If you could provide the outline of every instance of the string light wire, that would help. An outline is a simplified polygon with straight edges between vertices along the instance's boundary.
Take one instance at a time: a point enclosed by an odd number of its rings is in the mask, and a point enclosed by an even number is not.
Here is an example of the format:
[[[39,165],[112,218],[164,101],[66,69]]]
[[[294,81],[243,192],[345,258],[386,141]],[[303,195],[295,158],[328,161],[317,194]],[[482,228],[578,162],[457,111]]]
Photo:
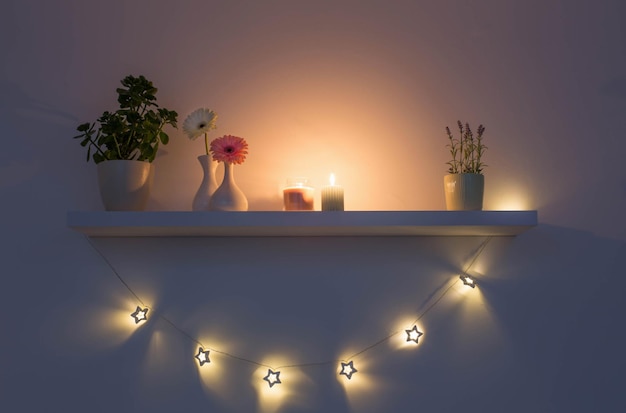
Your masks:
[[[109,260],[94,244],[86,235],[85,237],[91,246],[101,257],[118,279],[133,296],[145,307],[149,308],[152,312],[154,317],[160,318],[188,339],[201,347],[214,353],[219,354],[237,360],[261,367],[265,367],[274,371],[290,368],[303,368],[336,364],[347,360],[351,360],[384,343],[400,333],[405,333],[404,329],[397,330],[390,333],[386,336],[346,358],[316,362],[312,362],[284,365],[275,367],[250,359],[206,346],[200,341],[177,325],[166,317],[155,312],[150,306],[146,305],[121,276]],[[440,302],[457,283],[461,282],[460,278],[456,277],[444,291],[423,311],[419,315],[412,324],[416,324],[433,308]],[[492,238],[491,236],[485,239],[474,254],[473,258],[463,271],[462,275],[466,275],[483,251]]]
[[[440,294],[438,298],[434,301],[414,320],[412,324],[418,323],[431,309],[435,307],[460,280],[456,277],[445,290]],[[356,353],[346,359],[352,359],[384,343],[397,335],[405,331],[401,329],[390,333],[390,334]],[[472,260],[466,267],[462,274],[467,274],[477,259],[482,253],[486,246],[493,237],[488,237],[479,247]]]
[[[152,309],[144,303],[141,299],[130,287],[126,282],[120,275],[116,269],[112,264],[108,258],[94,245],[90,238],[85,235],[85,238],[93,249],[95,250],[109,267],[114,274],[118,279],[135,298],[142,306]]]
[[[155,311],[150,306],[146,305],[123,278],[109,260],[94,244],[89,237],[85,236],[86,239],[91,247],[96,251],[118,279],[135,298],[145,307],[149,308],[152,312],[153,316],[151,318],[156,317],[164,321],[188,339],[201,347],[214,353],[218,354],[247,363],[262,367],[273,368],[272,366],[258,362],[254,360],[239,356],[204,345],[203,343],[181,328],[171,320]]]

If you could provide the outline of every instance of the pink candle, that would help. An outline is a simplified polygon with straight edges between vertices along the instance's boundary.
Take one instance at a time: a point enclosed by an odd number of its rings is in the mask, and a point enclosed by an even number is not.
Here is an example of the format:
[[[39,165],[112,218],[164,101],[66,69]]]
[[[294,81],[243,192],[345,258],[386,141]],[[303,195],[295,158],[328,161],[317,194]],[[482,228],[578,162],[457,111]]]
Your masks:
[[[312,211],[314,208],[314,188],[308,185],[308,180],[305,178],[297,178],[293,179],[288,179],[287,186],[283,189],[284,205],[285,211]]]

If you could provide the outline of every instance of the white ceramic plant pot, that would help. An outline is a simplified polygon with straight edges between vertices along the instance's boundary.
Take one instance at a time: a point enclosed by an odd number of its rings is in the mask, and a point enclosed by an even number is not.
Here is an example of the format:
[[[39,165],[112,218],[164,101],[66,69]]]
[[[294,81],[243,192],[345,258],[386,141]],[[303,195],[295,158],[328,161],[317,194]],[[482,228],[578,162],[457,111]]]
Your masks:
[[[451,174],[444,176],[444,187],[446,206],[447,210],[482,210],[484,190],[484,175],[480,174],[472,174],[464,173],[462,174]]]
[[[97,164],[98,180],[101,197],[106,211],[139,211],[144,210],[149,197],[152,181],[152,164],[148,162],[131,160],[108,160]]]

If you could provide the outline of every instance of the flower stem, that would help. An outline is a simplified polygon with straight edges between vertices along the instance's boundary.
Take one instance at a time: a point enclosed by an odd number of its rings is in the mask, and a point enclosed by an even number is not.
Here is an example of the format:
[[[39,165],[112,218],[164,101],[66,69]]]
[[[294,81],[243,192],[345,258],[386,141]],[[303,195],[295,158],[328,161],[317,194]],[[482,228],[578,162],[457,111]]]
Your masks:
[[[205,146],[206,154],[209,155],[209,154],[208,137],[206,131],[204,134]]]

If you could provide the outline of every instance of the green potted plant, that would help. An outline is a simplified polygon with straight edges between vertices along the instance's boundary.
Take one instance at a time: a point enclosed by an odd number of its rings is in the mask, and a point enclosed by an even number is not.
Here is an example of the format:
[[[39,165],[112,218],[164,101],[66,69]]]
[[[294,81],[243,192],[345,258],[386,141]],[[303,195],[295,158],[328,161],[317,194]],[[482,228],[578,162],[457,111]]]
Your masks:
[[[150,192],[152,171],[152,165],[159,148],[159,144],[166,145],[170,139],[164,129],[165,125],[177,126],[177,113],[158,106],[156,102],[157,88],[143,76],[128,75],[121,82],[123,87],[117,88],[119,108],[116,112],[105,111],[94,123],[83,123],[76,128],[81,133],[73,138],[80,139],[80,145],[87,148],[87,162],[91,159],[97,164],[99,189],[106,210],[144,210]]]
[[[484,176],[482,172],[485,165],[482,160],[484,152],[487,148],[483,143],[483,136],[485,129],[483,125],[479,125],[475,136],[468,122],[464,124],[459,120],[457,123],[460,134],[459,138],[454,138],[448,126],[446,130],[449,141],[448,146],[452,159],[447,163],[449,175],[444,176],[444,187],[446,206],[447,210],[482,210],[484,191]]]

